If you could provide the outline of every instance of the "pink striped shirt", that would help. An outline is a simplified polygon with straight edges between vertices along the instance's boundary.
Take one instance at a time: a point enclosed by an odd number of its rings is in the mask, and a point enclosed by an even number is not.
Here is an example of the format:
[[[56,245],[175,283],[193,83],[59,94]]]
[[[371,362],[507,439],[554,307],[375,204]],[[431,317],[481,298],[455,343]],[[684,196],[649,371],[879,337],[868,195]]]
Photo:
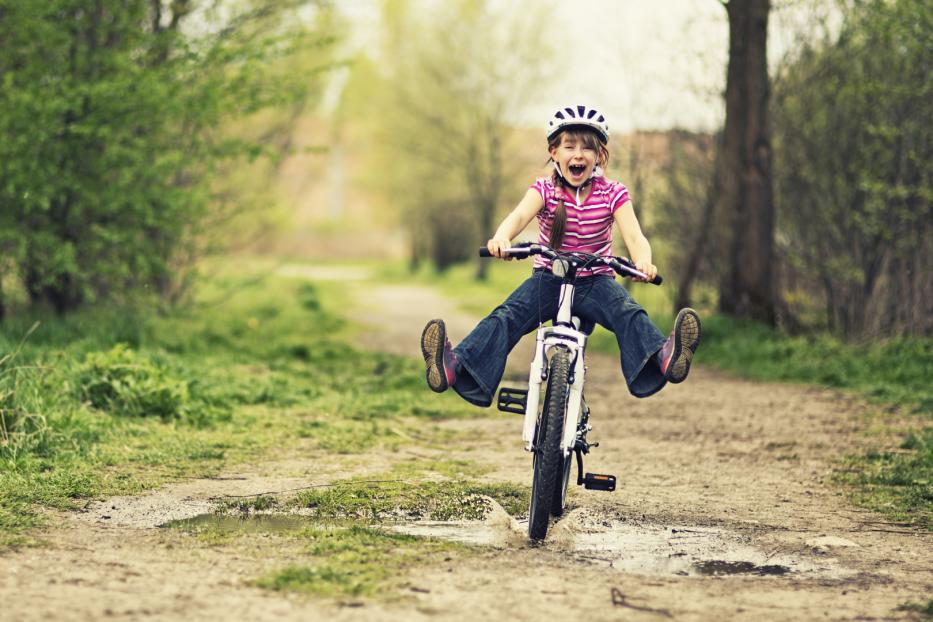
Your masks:
[[[577,205],[573,194],[567,190],[555,188],[551,178],[539,178],[531,187],[539,193],[544,201],[544,206],[537,214],[540,244],[548,245],[553,221],[561,198],[565,201],[567,216],[564,238],[560,250],[566,252],[576,251],[606,256],[612,253],[612,226],[615,212],[630,199],[628,189],[622,184],[599,176],[593,178],[591,192],[581,205]],[[607,266],[600,266],[590,270],[580,270],[577,276],[588,276],[594,274],[615,275],[614,271]],[[540,255],[535,257],[534,267],[550,267],[551,262]]]

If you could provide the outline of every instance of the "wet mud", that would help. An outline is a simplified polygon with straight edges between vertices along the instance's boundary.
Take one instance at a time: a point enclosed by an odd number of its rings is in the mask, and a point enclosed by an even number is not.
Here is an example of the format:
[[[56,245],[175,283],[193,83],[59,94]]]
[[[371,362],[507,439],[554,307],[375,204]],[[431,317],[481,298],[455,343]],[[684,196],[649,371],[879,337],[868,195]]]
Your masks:
[[[737,575],[782,576],[790,574],[829,579],[843,579],[855,576],[857,572],[821,555],[805,552],[780,552],[758,543],[748,534],[722,527],[679,525],[638,524],[615,521],[582,510],[569,513],[551,525],[548,538],[537,543],[527,539],[527,520],[436,522],[425,521],[391,526],[393,530],[406,534],[445,539],[467,544],[497,548],[539,548],[553,551],[574,561],[604,566],[623,573],[647,576],[733,576]]]
[[[510,517],[499,504],[487,497],[491,510],[482,521],[404,521],[380,523],[375,525],[397,533],[420,537],[441,539],[497,551],[536,549],[549,551],[570,562],[604,567],[624,574],[663,577],[711,576],[716,577],[745,576],[779,577],[788,576],[841,580],[856,576],[857,572],[822,554],[819,546],[792,552],[770,548],[746,532],[717,526],[649,524],[618,521],[589,509],[576,509],[553,521],[548,538],[542,541],[530,541],[527,536],[528,520]],[[159,527],[193,532],[209,530],[240,535],[293,533],[321,524],[311,516],[294,514],[258,513],[247,515],[207,513],[198,516],[166,522]]]

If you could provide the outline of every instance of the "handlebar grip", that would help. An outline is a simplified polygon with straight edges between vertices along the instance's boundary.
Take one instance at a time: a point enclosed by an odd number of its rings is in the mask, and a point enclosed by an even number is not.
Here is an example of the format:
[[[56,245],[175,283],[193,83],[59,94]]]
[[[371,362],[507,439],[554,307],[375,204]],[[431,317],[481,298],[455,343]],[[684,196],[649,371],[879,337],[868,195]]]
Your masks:
[[[609,265],[613,267],[616,272],[623,276],[636,277],[644,278],[646,275],[636,270],[631,261],[624,258],[619,258],[610,260]],[[648,282],[654,285],[661,285],[663,281],[662,275],[656,275],[653,280],[649,281]]]
[[[528,248],[517,246],[506,249],[505,255],[509,258],[516,259],[525,259],[531,254]],[[479,249],[479,256],[482,258],[487,258],[494,257],[487,248],[483,247]]]

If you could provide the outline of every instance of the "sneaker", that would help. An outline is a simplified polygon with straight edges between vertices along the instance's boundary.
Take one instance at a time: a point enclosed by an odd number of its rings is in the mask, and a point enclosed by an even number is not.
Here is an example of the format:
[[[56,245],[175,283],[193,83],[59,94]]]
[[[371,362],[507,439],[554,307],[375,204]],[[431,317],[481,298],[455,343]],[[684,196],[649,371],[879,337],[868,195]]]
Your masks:
[[[687,377],[692,359],[700,341],[701,324],[696,312],[688,307],[678,313],[671,335],[658,353],[659,366],[667,381],[674,383],[683,382]]]
[[[457,360],[452,350],[451,345],[446,335],[446,328],[443,320],[435,319],[428,322],[423,331],[421,339],[421,347],[426,367],[426,377],[429,387],[436,392],[446,391],[456,380],[456,372]]]

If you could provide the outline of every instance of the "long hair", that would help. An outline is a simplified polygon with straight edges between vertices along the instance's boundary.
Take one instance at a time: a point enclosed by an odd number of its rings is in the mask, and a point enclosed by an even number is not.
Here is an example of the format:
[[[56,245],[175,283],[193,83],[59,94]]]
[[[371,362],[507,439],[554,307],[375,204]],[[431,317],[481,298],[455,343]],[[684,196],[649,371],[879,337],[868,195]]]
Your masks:
[[[609,152],[607,146],[600,139],[596,132],[585,127],[567,129],[552,136],[548,142],[548,150],[556,149],[561,143],[562,137],[566,135],[583,143],[586,148],[593,149],[596,153],[596,165],[605,169],[608,165],[609,159]],[[551,227],[549,245],[556,250],[561,248],[566,228],[567,213],[565,199],[561,195],[558,199],[558,204]],[[555,170],[551,174],[552,181],[555,188],[563,194],[563,190],[571,188],[570,184]],[[552,162],[554,158],[549,158],[548,163]]]

